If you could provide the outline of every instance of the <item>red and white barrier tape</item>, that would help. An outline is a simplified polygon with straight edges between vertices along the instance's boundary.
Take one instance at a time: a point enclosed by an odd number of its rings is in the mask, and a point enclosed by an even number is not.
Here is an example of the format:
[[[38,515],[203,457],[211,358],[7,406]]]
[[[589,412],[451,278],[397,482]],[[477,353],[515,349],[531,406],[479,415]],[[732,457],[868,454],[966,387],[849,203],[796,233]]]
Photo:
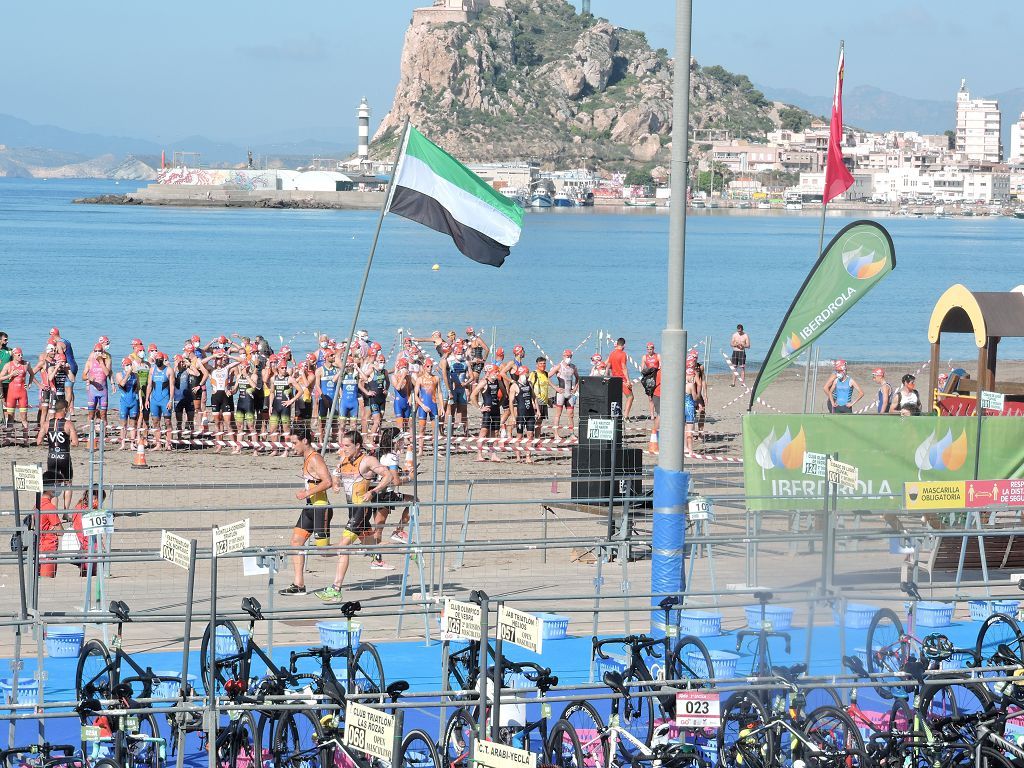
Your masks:
[[[752,391],[745,383],[744,379],[740,379],[744,392],[723,405],[720,410],[724,410],[751,393]],[[755,400],[756,403],[778,413],[783,413],[783,411],[771,405],[758,396]],[[731,361],[724,351],[720,350],[722,356],[730,370],[734,374],[738,374],[737,369],[732,365]]]

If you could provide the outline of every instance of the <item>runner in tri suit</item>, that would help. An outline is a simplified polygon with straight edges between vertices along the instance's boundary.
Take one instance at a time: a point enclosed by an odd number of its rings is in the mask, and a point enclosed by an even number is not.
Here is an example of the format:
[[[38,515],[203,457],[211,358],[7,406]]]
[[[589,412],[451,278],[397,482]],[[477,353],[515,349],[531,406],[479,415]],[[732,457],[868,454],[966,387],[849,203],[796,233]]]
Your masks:
[[[341,550],[334,580],[331,585],[315,593],[323,602],[339,602],[342,598],[342,588],[349,565],[350,557],[344,549],[361,540],[365,543],[374,543],[375,535],[372,520],[375,514],[374,509],[366,505],[377,503],[380,495],[390,482],[390,473],[378,460],[364,451],[362,435],[357,431],[351,430],[344,433],[339,451],[341,458],[336,471],[335,490],[343,489],[349,506],[349,518],[341,537]],[[379,556],[373,558],[371,568],[379,570],[394,570],[394,566],[384,563]],[[371,480],[377,480],[376,485],[371,487]]]
[[[332,484],[332,476],[321,454],[312,446],[310,429],[305,424],[297,424],[288,439],[294,452],[303,459],[303,488],[295,492],[296,499],[304,500],[306,504],[294,526],[290,545],[295,548],[304,547],[311,535],[316,546],[328,546],[330,539],[330,525],[333,515],[327,493]],[[306,594],[304,575],[305,555],[300,552],[292,555],[293,581],[289,587],[280,590],[280,595],[293,595]]]
[[[33,369],[25,362],[21,348],[17,347],[12,350],[12,358],[0,370],[0,381],[7,385],[4,402],[8,420],[13,423],[14,418],[19,414],[23,429],[23,438],[27,440],[28,434],[28,389],[31,385],[33,376]]]
[[[482,400],[482,423],[479,435],[477,457],[476,461],[481,462],[486,461],[483,455],[484,442],[487,438],[496,436],[500,430],[501,416],[501,403],[503,392],[497,367],[492,364],[487,364],[483,370],[484,378],[476,385],[471,396],[474,400],[480,396]],[[490,460],[495,461],[501,461],[496,452]]]
[[[516,417],[516,438],[524,438],[528,441],[532,439],[535,431],[539,407],[532,387],[529,382],[529,372],[526,367],[520,366],[515,372],[515,379],[509,390],[509,398],[515,409]],[[525,463],[533,463],[531,446],[527,441],[525,448]],[[522,460],[523,443],[517,442],[515,446],[517,460]]]
[[[44,484],[63,488],[64,508],[69,509],[72,501],[71,482],[73,478],[73,469],[70,448],[78,445],[78,437],[73,423],[66,419],[67,404],[65,400],[61,399],[54,404],[54,419],[48,425],[42,425],[36,440],[36,445],[42,445],[45,438],[48,447],[47,468],[44,474]]]
[[[569,438],[574,434],[574,412],[578,394],[579,382],[579,372],[572,360],[572,350],[566,349],[560,362],[552,368],[549,378],[555,389],[555,412],[554,437],[558,439],[563,408],[567,411]]]

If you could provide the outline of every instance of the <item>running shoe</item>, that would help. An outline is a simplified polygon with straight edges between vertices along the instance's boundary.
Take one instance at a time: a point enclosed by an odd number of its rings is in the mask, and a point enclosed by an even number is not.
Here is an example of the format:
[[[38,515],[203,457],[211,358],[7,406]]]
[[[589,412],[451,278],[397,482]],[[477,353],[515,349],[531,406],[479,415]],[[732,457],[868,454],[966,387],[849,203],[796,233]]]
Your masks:
[[[317,598],[326,603],[336,603],[342,600],[343,591],[332,584],[326,588],[316,591],[313,593]]]
[[[395,571],[395,566],[386,562],[381,558],[374,558],[370,565],[370,569],[372,570]]]
[[[279,594],[287,596],[290,595],[299,595],[306,594],[306,587],[292,584],[286,588],[279,590]]]
[[[397,543],[404,544],[408,543],[408,534],[404,531],[396,531],[391,535],[391,541]]]

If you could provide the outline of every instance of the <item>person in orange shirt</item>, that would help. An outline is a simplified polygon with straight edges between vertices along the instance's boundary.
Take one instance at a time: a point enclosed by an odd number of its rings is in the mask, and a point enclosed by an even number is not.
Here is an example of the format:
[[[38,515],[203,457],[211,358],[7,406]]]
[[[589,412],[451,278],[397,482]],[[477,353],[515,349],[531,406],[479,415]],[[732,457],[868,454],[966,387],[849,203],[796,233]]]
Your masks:
[[[39,523],[40,531],[39,543],[40,561],[38,566],[39,576],[45,578],[55,578],[57,563],[45,557],[45,553],[57,553],[60,534],[63,529],[62,521],[54,501],[54,490],[46,489],[41,493],[39,507]]]
[[[628,420],[633,401],[632,386],[627,373],[627,358],[624,350],[626,343],[625,339],[621,337],[616,341],[615,347],[608,356],[607,365],[610,376],[622,379],[623,403],[623,420]]]

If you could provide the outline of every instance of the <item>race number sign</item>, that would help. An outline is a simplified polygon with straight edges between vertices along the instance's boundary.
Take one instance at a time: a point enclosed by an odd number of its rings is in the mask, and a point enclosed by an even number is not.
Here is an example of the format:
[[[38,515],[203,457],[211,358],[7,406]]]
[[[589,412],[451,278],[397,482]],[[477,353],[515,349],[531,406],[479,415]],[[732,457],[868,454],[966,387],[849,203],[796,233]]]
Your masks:
[[[43,489],[43,473],[41,465],[35,464],[26,465],[24,464],[14,464],[13,473],[14,487],[16,491],[23,491],[41,493]]]
[[[83,513],[82,518],[82,531],[85,536],[95,536],[113,533],[114,529],[114,520],[112,512],[103,510],[96,510]]]
[[[215,557],[249,548],[250,519],[246,519],[230,524],[213,528],[213,548]]]
[[[161,534],[161,545],[160,558],[179,567],[188,570],[190,563],[190,541],[166,530],[163,530]]]
[[[473,758],[477,768],[536,768],[536,754],[522,749],[479,739],[474,740]]]
[[[535,615],[527,613],[502,605],[499,610],[499,632],[503,642],[508,642],[539,654],[542,648],[543,621]]]
[[[834,484],[844,488],[856,490],[859,478],[859,472],[856,466],[830,458],[826,460],[826,478],[828,483]]]
[[[351,748],[388,762],[392,762],[395,719],[393,715],[353,702],[347,702],[345,711],[344,743]]]
[[[696,496],[689,499],[687,517],[689,521],[696,522],[714,520],[713,503],[711,499],[701,496]]]
[[[683,728],[718,728],[721,722],[719,693],[700,690],[687,690],[676,692],[676,726]]]
[[[482,615],[481,607],[473,603],[469,603],[446,598],[444,611],[445,619],[445,631],[450,638],[473,641],[480,641],[481,637]]]

